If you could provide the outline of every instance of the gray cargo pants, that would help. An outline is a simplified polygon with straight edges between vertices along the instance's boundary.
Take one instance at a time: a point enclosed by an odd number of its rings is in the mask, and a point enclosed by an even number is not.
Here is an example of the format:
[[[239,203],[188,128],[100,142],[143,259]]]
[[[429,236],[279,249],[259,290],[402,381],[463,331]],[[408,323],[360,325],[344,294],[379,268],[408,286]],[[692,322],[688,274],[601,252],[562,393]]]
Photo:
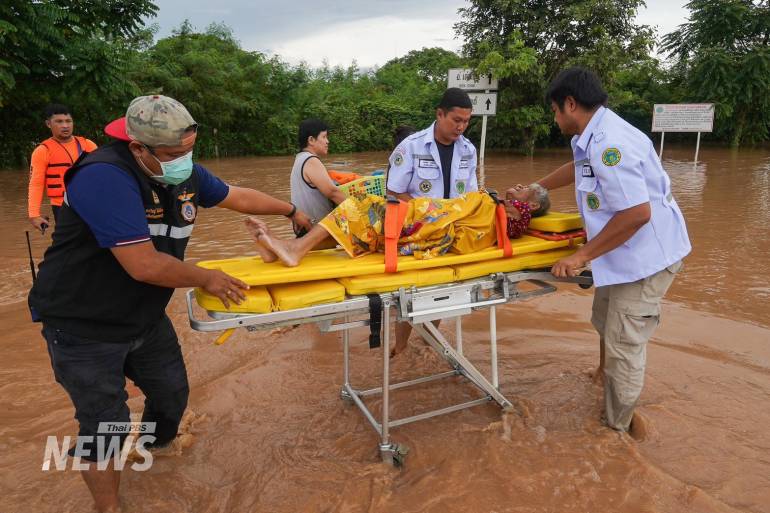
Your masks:
[[[594,296],[591,322],[599,334],[605,354],[604,370],[605,376],[605,412],[607,424],[614,429],[628,432],[635,406],[643,388],[646,359],[647,342],[660,322],[660,303],[682,266],[680,261],[653,275],[635,282],[598,287]]]

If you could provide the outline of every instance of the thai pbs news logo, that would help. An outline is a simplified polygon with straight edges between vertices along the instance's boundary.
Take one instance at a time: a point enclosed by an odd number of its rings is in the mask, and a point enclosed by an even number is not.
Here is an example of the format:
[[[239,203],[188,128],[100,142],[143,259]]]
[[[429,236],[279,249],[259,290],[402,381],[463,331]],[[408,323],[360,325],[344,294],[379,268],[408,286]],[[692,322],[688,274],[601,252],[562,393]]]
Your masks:
[[[156,422],[99,422],[96,436],[63,436],[61,440],[54,436],[48,436],[45,449],[42,471],[50,471],[53,463],[55,470],[67,470],[69,458],[72,470],[88,470],[90,461],[82,459],[96,460],[98,470],[106,470],[114,459],[115,470],[121,471],[130,458],[132,460],[131,469],[135,471],[146,471],[152,466],[153,458],[147,446],[156,441],[154,434],[156,426]],[[69,457],[68,451],[75,438],[74,452],[75,456]],[[125,435],[125,443],[121,444],[123,437],[118,435]]]

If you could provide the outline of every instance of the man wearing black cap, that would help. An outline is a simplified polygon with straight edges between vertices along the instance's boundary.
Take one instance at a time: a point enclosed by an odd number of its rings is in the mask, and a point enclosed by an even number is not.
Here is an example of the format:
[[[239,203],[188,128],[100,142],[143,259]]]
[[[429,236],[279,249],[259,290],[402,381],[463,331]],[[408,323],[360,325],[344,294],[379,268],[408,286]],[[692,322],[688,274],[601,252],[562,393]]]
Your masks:
[[[71,397],[80,426],[77,444],[69,453],[90,462],[82,474],[99,511],[119,511],[118,496],[119,474],[114,466],[95,464],[112,459],[103,448],[124,443],[127,433],[105,434],[99,424],[129,422],[125,377],[130,378],[146,395],[143,422],[154,423],[155,448],[172,443],[188,400],[189,390],[185,366],[177,337],[164,310],[176,287],[200,287],[220,298],[225,305],[243,300],[246,284],[220,271],[203,269],[182,260],[199,208],[217,206],[249,214],[283,214],[310,229],[310,219],[292,205],[255,190],[229,186],[192,160],[198,126],[182,104],[165,96],[146,96],[133,99],[124,117],[108,125],[105,132],[118,140],[80,158],[64,177],[68,191],[49,247],[29,297],[30,308],[40,317],[55,377]]]

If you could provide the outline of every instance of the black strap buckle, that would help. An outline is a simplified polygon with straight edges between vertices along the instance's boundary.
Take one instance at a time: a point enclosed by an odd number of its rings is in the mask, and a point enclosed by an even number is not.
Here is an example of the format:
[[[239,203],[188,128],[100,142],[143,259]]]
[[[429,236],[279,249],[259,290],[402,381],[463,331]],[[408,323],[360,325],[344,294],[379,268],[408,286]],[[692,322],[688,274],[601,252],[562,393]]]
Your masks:
[[[370,315],[369,324],[370,329],[369,344],[370,349],[378,348],[381,344],[382,316],[382,297],[378,294],[366,294],[369,301],[369,311]]]
[[[498,193],[496,190],[490,189],[491,190],[487,190],[487,192],[493,200],[494,200],[495,204],[500,204],[504,203],[503,200],[499,199]]]

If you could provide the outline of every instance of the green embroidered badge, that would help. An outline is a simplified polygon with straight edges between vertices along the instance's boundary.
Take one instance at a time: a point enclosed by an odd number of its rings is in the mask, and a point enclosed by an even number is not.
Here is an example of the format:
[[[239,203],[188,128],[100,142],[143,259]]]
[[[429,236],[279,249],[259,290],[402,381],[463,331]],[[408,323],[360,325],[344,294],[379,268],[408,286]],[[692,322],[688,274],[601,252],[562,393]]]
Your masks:
[[[459,194],[464,194],[465,190],[465,182],[463,181],[458,181],[456,184],[456,189]]]
[[[621,153],[619,149],[615,148],[607,148],[602,155],[602,162],[607,166],[611,167],[617,165],[621,160]]]
[[[400,166],[403,162],[403,155],[400,153],[396,153],[396,155],[394,159],[394,163],[396,166]]]
[[[419,185],[420,192],[427,193],[432,189],[432,183],[428,180],[423,180]]]
[[[599,208],[600,206],[600,201],[597,195],[593,193],[588,193],[586,197],[586,201],[587,205],[591,210],[595,210]]]

